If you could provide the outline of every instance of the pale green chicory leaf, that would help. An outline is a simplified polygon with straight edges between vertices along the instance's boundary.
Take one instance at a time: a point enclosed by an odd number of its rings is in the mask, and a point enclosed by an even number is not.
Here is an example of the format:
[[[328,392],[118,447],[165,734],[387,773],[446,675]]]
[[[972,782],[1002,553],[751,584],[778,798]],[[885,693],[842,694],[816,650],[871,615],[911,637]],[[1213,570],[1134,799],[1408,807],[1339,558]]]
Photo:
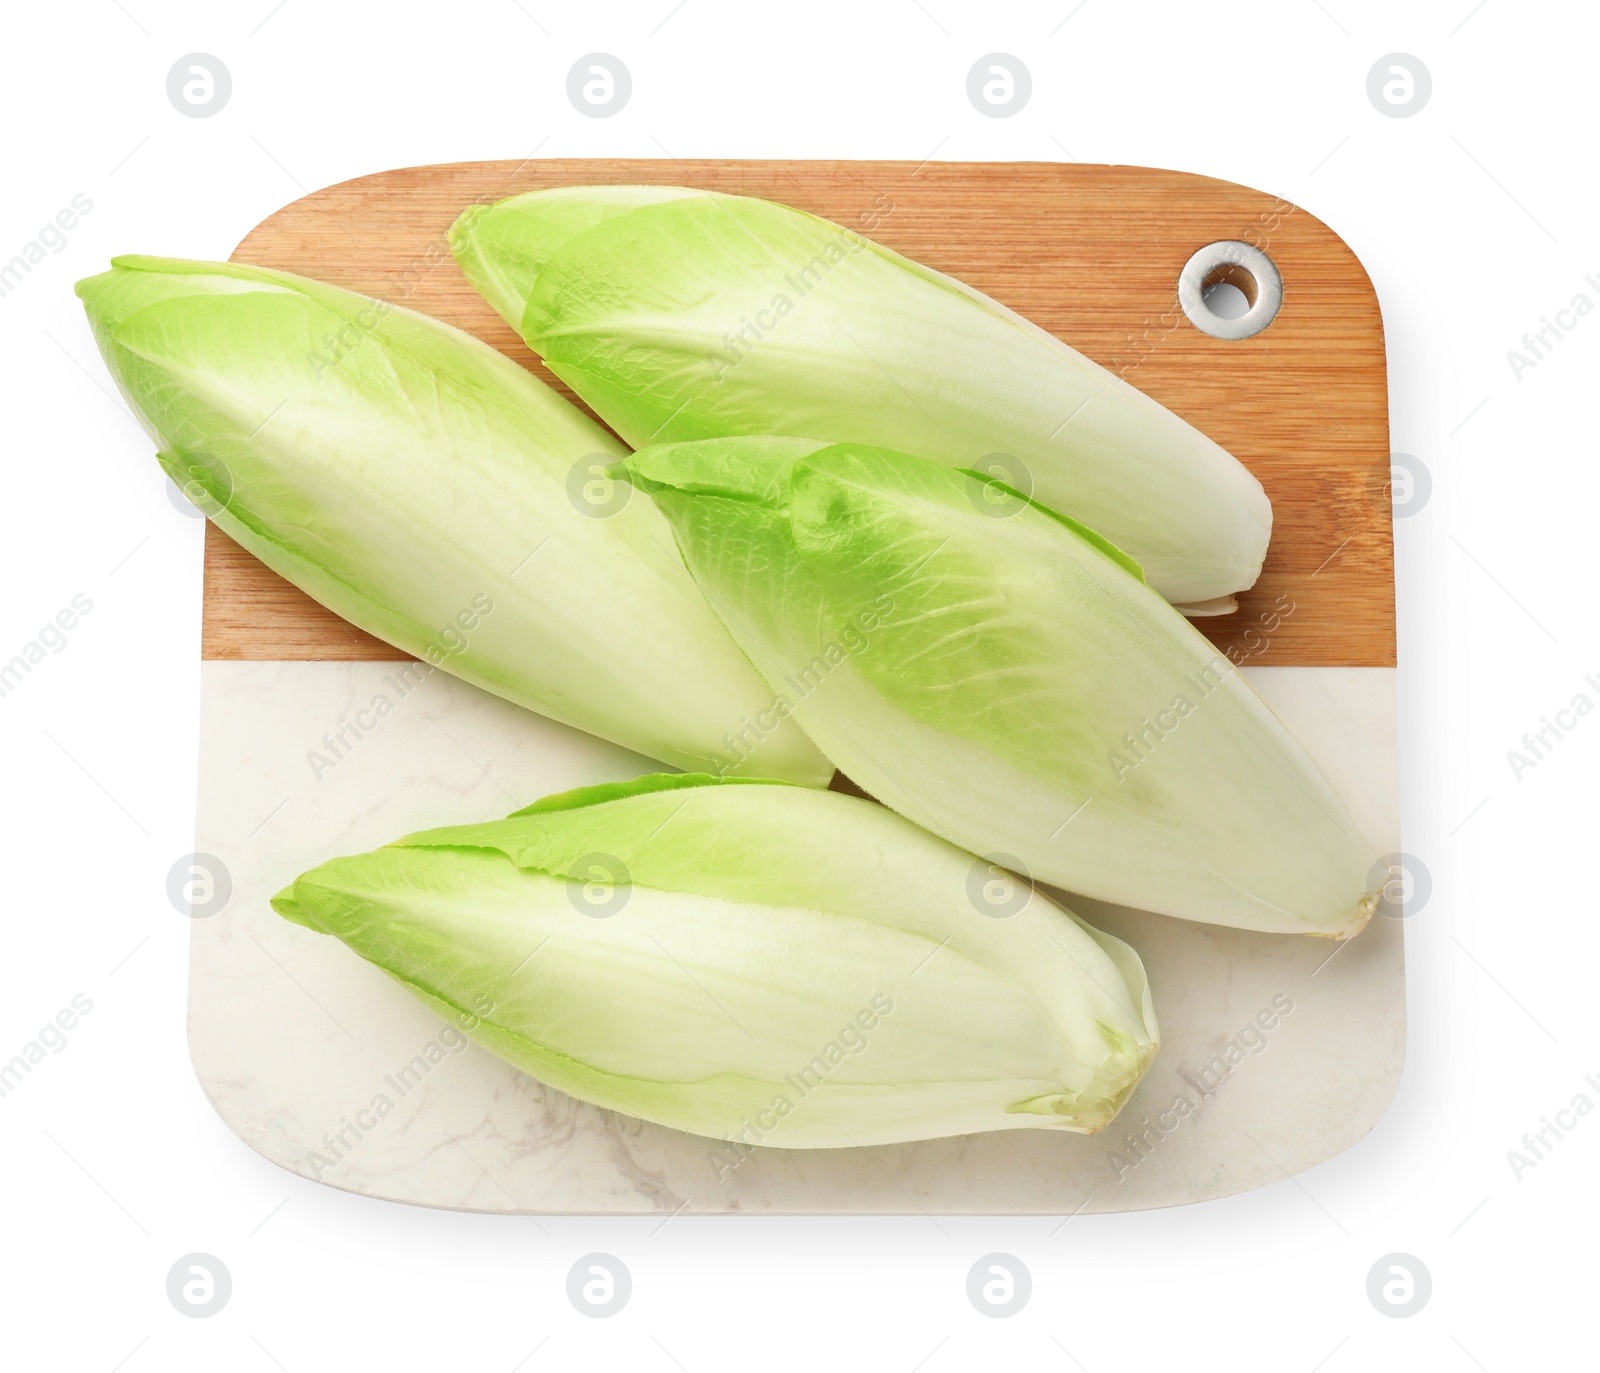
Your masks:
[[[556,373],[632,445],[746,435],[785,435],[880,445],[1000,476],[1099,531],[1140,561],[1152,585],[1174,603],[1222,600],[1256,581],[1267,548],[1272,510],[1259,481],[1219,445],[1144,393],[986,295],[825,220],[768,201],[671,187],[577,186],[536,191],[465,211],[451,231],[451,248],[471,281]]]
[[[282,916],[342,940],[530,1076],[586,1101],[725,1142],[710,1157],[720,1177],[755,1145],[798,1148],[868,1145],[1017,1127],[1094,1132],[1111,1120],[1153,1058],[1159,1038],[1145,975],[1136,953],[1023,885],[997,908],[983,892],[996,876],[987,865],[872,803],[800,786],[674,775],[559,794],[501,821],[426,831],[365,855],[334,859],[304,874],[273,901]]]
[[[124,256],[78,287],[107,366],[157,445],[166,471],[226,533],[316,600],[378,637],[520,705],[679,767],[823,783],[832,771],[798,731],[771,713],[772,696],[718,623],[673,553],[668,527],[646,499],[629,499],[626,485],[590,493],[625,449],[614,437],[519,366],[471,336],[416,313],[290,274],[248,266]]]
[[[1232,664],[1141,580],[1137,565],[1093,532],[1013,493],[926,460],[880,449],[788,439],[725,439],[641,449],[624,466],[671,520],[682,555],[727,626],[807,733],[853,781],[896,810],[956,843],[1077,893],[1175,916],[1257,930],[1348,936],[1364,926],[1375,905],[1367,886],[1375,852],[1322,772]],[[992,501],[1009,502],[1006,518],[993,517]]]

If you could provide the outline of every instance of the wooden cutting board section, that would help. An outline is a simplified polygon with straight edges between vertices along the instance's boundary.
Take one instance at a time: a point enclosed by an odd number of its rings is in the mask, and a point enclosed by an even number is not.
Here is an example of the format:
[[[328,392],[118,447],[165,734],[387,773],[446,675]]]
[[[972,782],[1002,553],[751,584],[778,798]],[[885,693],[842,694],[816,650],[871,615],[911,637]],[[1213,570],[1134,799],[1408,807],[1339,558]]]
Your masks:
[[[837,222],[994,296],[1180,414],[1244,462],[1262,482],[1274,506],[1274,532],[1263,575],[1234,614],[1197,623],[1235,661],[1253,666],[1390,666],[1396,663],[1386,378],[1381,316],[1372,285],[1357,258],[1332,230],[1301,209],[1264,192],[1178,171],[1087,164],[579,159],[448,164],[381,172],[315,192],[271,215],[241,242],[232,260],[300,273],[433,315],[482,338],[572,397],[467,283],[449,255],[445,234],[463,208],[533,189],[567,184],[676,184],[777,200]],[[201,656],[215,660],[383,660],[409,656],[340,621],[208,524]],[[1176,302],[1178,274],[1193,251],[1218,240],[1243,240],[1270,254],[1283,278],[1283,306],[1270,327],[1247,341],[1215,340],[1190,324]]]

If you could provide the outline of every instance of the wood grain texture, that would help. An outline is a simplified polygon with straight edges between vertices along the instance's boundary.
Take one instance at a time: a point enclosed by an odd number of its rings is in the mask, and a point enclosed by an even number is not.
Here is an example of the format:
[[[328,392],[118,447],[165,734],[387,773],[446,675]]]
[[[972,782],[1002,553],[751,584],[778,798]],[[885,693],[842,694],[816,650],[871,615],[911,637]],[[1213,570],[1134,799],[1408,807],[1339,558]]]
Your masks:
[[[469,285],[448,255],[445,233],[463,207],[544,186],[588,183],[681,184],[772,199],[827,217],[985,291],[1140,388],[1214,438],[1258,475],[1274,505],[1275,528],[1263,575],[1234,614],[1198,623],[1235,660],[1252,664],[1387,666],[1395,663],[1393,575],[1385,353],[1378,300],[1358,259],[1332,230],[1304,211],[1264,192],[1178,171],[1082,164],[809,161],[533,160],[439,165],[383,172],[317,191],[275,213],[244,238],[232,260],[297,272],[423,311],[477,335],[572,397]],[[207,528],[202,654],[208,659],[359,660],[409,656],[348,625],[268,570],[213,526]],[[1284,305],[1271,327],[1248,341],[1216,341],[1189,324],[1176,302],[1178,272],[1195,249],[1220,239],[1242,239],[1270,253],[1284,278]]]

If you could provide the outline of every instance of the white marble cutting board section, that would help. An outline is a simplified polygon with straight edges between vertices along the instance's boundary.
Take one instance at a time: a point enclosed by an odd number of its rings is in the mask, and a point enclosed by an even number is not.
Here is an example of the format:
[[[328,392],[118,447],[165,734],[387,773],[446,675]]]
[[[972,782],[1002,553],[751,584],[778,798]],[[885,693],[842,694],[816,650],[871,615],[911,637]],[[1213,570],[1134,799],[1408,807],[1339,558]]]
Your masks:
[[[719,1178],[708,1141],[580,1103],[529,1078],[473,1045],[342,944],[277,918],[267,899],[300,872],[334,855],[367,850],[415,829],[497,817],[550,792],[658,770],[646,759],[532,715],[435,671],[402,693],[398,663],[204,662],[198,849],[225,865],[232,893],[222,910],[193,922],[189,1020],[190,1051],[201,1083],[223,1120],[256,1151],[293,1172],[365,1195],[479,1212],[1064,1213],[1129,1210],[1226,1196],[1296,1173],[1347,1149],[1369,1131],[1391,1099],[1404,1059],[1405,1021],[1401,922],[1381,915],[1351,944],[1219,929],[1074,899],[1079,914],[1133,943],[1149,968],[1162,1029],[1162,1053],[1115,1125],[1097,1137],[1028,1130],[877,1148],[819,1151],[764,1149]],[[1342,789],[1379,854],[1400,850],[1392,668],[1246,668],[1249,677]],[[330,768],[323,738],[351,719],[375,722]],[[356,715],[381,695],[393,706],[387,715]]]

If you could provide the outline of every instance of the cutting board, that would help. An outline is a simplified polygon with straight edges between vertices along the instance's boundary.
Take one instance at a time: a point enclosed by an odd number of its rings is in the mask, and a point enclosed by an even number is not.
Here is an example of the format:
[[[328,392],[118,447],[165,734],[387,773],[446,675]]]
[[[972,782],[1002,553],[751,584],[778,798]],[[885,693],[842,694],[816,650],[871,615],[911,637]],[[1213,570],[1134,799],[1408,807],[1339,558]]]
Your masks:
[[[1139,949],[1149,970],[1162,1025],[1162,1053],[1116,1124],[1097,1137],[1028,1130],[856,1151],[758,1150],[736,1169],[718,1168],[715,1143],[571,1101],[473,1046],[344,946],[276,918],[266,899],[307,866],[426,827],[496,817],[550,791],[657,770],[651,761],[520,710],[437,672],[415,685],[397,675],[403,654],[337,619],[208,525],[205,558],[198,862],[218,879],[193,924],[189,1044],[201,1083],[224,1120],[257,1151],[296,1173],[363,1194],[470,1210],[516,1212],[1071,1212],[1124,1210],[1225,1196],[1305,1169],[1347,1148],[1369,1130],[1391,1098],[1405,1049],[1403,945],[1399,921],[1381,916],[1351,944],[1216,929],[1070,897],[1069,905]],[[1274,536],[1262,577],[1233,614],[1198,622],[1297,733],[1350,803],[1378,855],[1400,850],[1394,722],[1394,617],[1385,364],[1379,304],[1358,260],[1330,228],[1276,196],[1204,177],[1151,169],[1068,163],[532,161],[412,167],[341,183],[285,206],[246,236],[233,259],[298,272],[429,313],[478,335],[569,395],[465,281],[447,253],[445,231],[464,207],[539,187],[579,183],[671,183],[776,199],[837,221],[997,297],[1174,410],[1230,450],[1260,478],[1274,504]],[[1192,326],[1177,305],[1177,276],[1196,249],[1226,239],[1265,250],[1283,277],[1283,307],[1263,333],[1221,341]],[[392,708],[332,770],[314,761],[322,738],[383,696]]]

